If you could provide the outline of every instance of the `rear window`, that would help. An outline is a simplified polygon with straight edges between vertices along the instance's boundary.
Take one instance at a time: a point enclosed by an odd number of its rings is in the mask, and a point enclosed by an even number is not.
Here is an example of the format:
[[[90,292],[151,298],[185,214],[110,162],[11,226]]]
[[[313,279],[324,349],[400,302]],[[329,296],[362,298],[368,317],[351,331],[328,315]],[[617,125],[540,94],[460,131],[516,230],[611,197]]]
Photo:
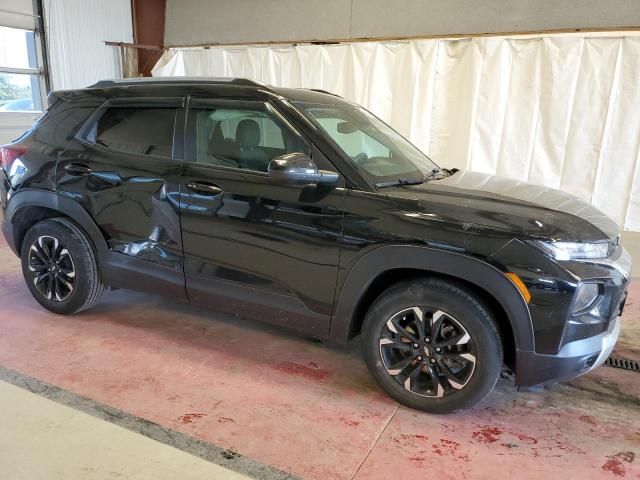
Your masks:
[[[144,108],[119,107],[107,109],[97,122],[90,136],[95,143],[114,150],[127,153],[165,157],[171,157],[172,154],[176,112],[175,108]]]

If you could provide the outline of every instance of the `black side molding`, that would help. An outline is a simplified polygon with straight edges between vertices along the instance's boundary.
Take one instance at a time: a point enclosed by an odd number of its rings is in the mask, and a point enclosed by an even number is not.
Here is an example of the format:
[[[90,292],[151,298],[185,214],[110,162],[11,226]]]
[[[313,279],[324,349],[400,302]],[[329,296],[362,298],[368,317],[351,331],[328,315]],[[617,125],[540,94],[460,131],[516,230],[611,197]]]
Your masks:
[[[514,334],[517,350],[534,351],[534,336],[531,318],[528,306],[518,289],[500,270],[485,262],[462,254],[414,245],[388,245],[379,247],[369,252],[359,259],[349,272],[336,303],[330,329],[330,340],[339,343],[348,341],[354,314],[360,300],[375,278],[386,271],[397,269],[418,269],[452,276],[471,283],[483,289],[495,298],[506,312]]]

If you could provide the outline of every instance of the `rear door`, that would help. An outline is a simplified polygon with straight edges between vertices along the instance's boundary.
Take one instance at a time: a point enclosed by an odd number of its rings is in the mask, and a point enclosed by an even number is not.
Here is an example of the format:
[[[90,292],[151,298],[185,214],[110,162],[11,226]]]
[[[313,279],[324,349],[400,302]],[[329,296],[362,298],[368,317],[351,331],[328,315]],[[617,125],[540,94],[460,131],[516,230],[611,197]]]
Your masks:
[[[59,193],[72,198],[86,209],[105,235],[110,253],[104,268],[105,275],[114,277],[118,286],[149,290],[185,298],[182,248],[178,202],[183,151],[184,111],[182,98],[168,98],[156,99],[142,98],[111,100],[102,105],[87,121],[75,138],[59,156],[57,167],[57,183]]]
[[[180,201],[187,291],[191,302],[282,325],[320,337],[326,337],[333,305],[339,257],[344,189],[274,183],[267,174],[268,163],[272,158],[285,153],[305,151],[324,169],[332,167],[269,103],[248,101],[192,99],[189,106],[185,162]]]

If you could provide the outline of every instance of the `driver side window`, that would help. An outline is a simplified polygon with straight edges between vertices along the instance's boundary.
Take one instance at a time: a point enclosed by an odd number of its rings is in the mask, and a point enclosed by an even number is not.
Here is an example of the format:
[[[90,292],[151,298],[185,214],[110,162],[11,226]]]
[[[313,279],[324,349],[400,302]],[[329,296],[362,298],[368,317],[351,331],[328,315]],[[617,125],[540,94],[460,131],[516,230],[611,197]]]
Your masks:
[[[198,163],[267,172],[270,161],[274,158],[287,153],[303,152],[307,150],[302,139],[265,109],[224,106],[216,106],[196,110],[196,159]]]

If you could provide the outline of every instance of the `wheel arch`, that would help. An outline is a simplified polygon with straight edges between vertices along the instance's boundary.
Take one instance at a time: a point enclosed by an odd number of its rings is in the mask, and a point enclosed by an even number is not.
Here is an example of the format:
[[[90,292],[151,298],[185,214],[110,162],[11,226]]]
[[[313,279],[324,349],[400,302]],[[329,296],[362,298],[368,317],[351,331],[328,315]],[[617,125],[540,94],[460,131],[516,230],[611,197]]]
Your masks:
[[[31,189],[25,189],[17,192],[13,195],[5,213],[7,220],[13,225],[13,246],[16,253],[20,255],[22,241],[28,229],[41,220],[63,216],[69,218],[81,228],[89,237],[97,255],[102,258],[107,252],[107,244],[101,231],[90,216],[82,206],[76,202],[53,191],[46,191]]]
[[[495,267],[478,259],[457,253],[412,245],[395,245],[379,247],[362,256],[350,270],[338,295],[330,328],[330,340],[343,344],[359,333],[369,306],[386,288],[398,281],[429,276],[436,276],[457,282],[478,295],[496,316],[504,340],[511,340],[512,345],[505,345],[505,356],[508,364],[514,361],[516,349],[534,351],[534,335],[529,309],[521,293],[506,275]]]

